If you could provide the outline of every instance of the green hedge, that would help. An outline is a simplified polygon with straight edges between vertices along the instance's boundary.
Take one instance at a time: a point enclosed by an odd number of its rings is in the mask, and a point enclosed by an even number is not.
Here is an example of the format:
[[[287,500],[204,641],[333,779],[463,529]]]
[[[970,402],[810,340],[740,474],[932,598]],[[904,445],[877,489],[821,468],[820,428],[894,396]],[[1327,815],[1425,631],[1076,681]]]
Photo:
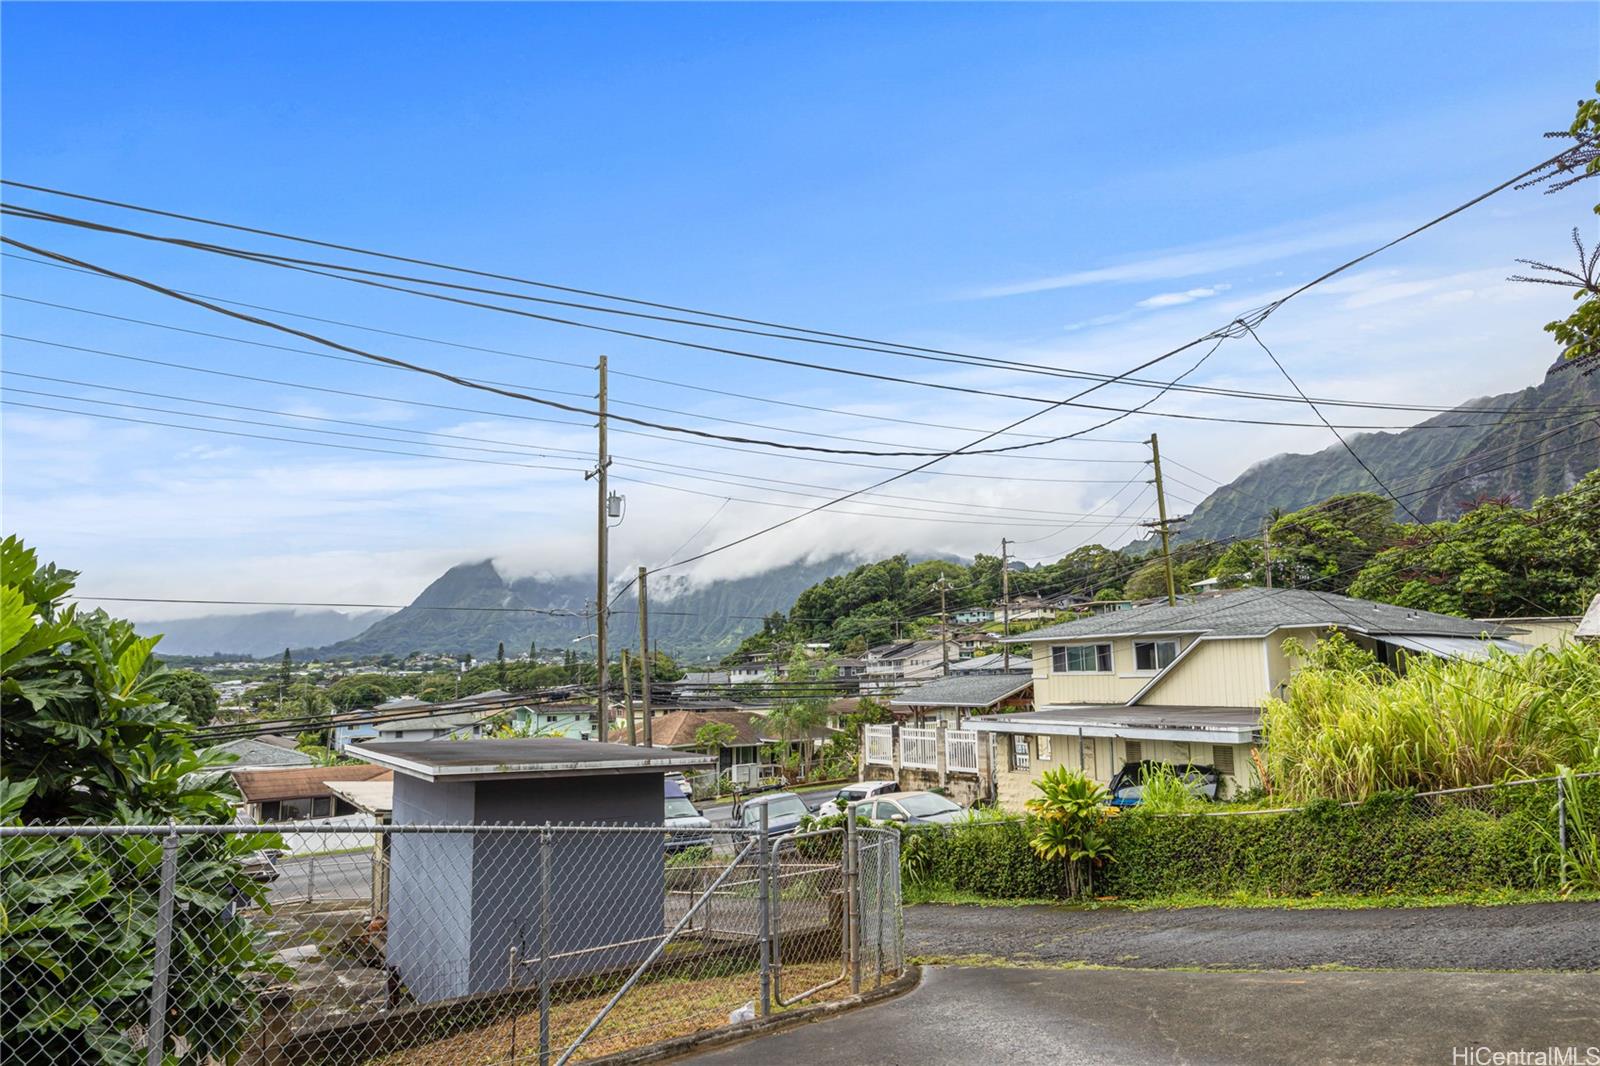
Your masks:
[[[1357,807],[1344,807],[1327,800],[1290,813],[1226,816],[1158,816],[1132,810],[1107,821],[1115,859],[1095,873],[1095,894],[1138,900],[1180,894],[1308,896],[1314,894],[1426,894],[1554,886],[1554,845],[1546,834],[1554,831],[1554,785],[1505,789],[1476,801],[1414,799],[1409,793],[1384,793]],[[955,827],[947,831],[917,832],[922,839],[907,848],[908,876],[960,892],[995,898],[1057,898],[1064,889],[1061,865],[1039,861],[1027,843],[1032,830],[1024,822],[997,822]],[[1596,799],[1589,810],[1600,809],[1600,779],[1581,786]]]

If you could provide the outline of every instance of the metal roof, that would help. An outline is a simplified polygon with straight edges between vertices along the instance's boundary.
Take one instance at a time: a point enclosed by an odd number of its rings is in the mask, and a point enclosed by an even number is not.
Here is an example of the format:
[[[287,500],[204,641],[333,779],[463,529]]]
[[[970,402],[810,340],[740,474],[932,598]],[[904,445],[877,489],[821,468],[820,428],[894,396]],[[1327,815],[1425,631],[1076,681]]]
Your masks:
[[[352,744],[347,749],[347,754],[422,780],[480,780],[684,770],[713,766],[715,760],[709,756],[660,748],[552,737],[496,740],[441,740]]]
[[[1375,636],[1400,635],[1475,638],[1485,635],[1504,636],[1517,631],[1495,624],[1334,594],[1294,589],[1249,588],[1231,591],[1190,603],[1149,605],[1041,628],[1006,640],[1012,644],[1154,634],[1197,634],[1215,636],[1264,636],[1283,628],[1336,626]]]
[[[971,719],[966,727],[985,732],[1060,735],[1109,736],[1131,739],[1194,741],[1217,743],[1251,743],[1260,729],[1260,712],[1255,708],[1218,707],[1097,705],[1053,705],[1028,713],[989,716]]]
[[[989,707],[1030,687],[1033,680],[1030,670],[1022,672],[982,672],[938,678],[906,691],[891,701],[891,707]]]
[[[1414,651],[1445,658],[1487,659],[1492,647],[1509,653],[1519,655],[1527,654],[1531,650],[1530,646],[1504,639],[1483,640],[1471,638],[1430,636],[1387,635],[1382,638],[1385,643]]]

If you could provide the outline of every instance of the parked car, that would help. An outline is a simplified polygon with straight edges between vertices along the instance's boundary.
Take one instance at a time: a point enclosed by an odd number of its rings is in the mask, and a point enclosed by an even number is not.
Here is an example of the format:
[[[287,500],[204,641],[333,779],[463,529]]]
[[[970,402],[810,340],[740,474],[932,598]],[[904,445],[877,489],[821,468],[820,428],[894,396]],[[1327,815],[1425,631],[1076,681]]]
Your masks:
[[[687,784],[680,776],[670,775],[664,778],[665,801],[666,851],[673,852],[695,847],[709,846],[712,842],[711,834],[702,831],[711,828],[711,822],[694,805],[690,798]]]
[[[847,808],[864,800],[900,790],[897,781],[888,781],[862,781],[842,787],[834,798],[823,804],[817,813],[821,815],[843,814]]]
[[[812,813],[799,796],[792,792],[775,792],[755,796],[743,801],[739,809],[739,825],[746,829],[757,829],[761,823],[761,808],[766,808],[768,812],[768,831],[774,834],[787,834],[797,829],[804,818]]]
[[[1137,763],[1128,763],[1114,776],[1108,788],[1111,795],[1109,802],[1112,806],[1129,807],[1138,805],[1142,800],[1143,786],[1146,779],[1158,771],[1171,772],[1186,784],[1194,795],[1209,800],[1216,800],[1222,775],[1213,766],[1192,764],[1171,764],[1147,760]]]
[[[888,821],[916,825],[945,824],[965,820],[968,815],[966,810],[947,798],[932,792],[918,791],[890,794],[855,804],[857,816],[879,821]]]

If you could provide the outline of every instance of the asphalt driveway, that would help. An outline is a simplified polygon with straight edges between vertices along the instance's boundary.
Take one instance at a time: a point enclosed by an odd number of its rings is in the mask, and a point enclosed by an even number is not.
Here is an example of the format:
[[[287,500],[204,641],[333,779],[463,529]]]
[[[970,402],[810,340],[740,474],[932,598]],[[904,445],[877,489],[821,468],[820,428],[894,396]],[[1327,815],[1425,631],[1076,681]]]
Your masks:
[[[1574,902],[1478,907],[1342,910],[1195,908],[1144,911],[1084,910],[1045,906],[1001,907],[923,905],[906,908],[906,949],[909,956],[937,962],[1080,963],[1139,968],[1187,968],[1281,970],[1334,966],[1369,969],[1521,970],[1600,971],[1600,903]]]
[[[1477,1046],[1495,1051],[1577,1047],[1577,1063],[1600,1042],[1600,976],[1580,973],[1557,974],[1289,972],[1236,973],[1028,968],[926,967],[921,986],[897,999],[680,1061],[708,1064],[803,1062],[810,1066],[941,1066],[947,1064],[1169,1063],[1280,1066],[1383,1063],[1440,1066],[1496,1060],[1455,1056]]]

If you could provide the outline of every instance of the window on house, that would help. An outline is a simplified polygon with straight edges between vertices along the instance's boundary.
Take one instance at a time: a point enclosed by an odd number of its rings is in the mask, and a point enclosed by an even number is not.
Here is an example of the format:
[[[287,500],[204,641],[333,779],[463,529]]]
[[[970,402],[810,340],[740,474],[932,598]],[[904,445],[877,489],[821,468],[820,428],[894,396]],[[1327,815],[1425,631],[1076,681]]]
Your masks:
[[[1029,768],[1029,758],[1028,739],[1025,735],[1014,734],[1012,738],[1011,755],[1011,770],[1025,770]]]
[[[1035,742],[1037,749],[1037,753],[1039,761],[1051,761],[1052,757],[1052,742],[1049,736],[1041,735],[1036,738]]]
[[[1137,641],[1133,644],[1136,669],[1140,671],[1156,671],[1166,668],[1177,657],[1178,647],[1177,641]]]
[[[1142,743],[1138,741],[1133,741],[1124,741],[1124,746],[1125,762],[1132,763],[1136,763],[1142,761]]]
[[[1053,646],[1051,650],[1052,660],[1052,671],[1057,673],[1074,672],[1109,672],[1113,669],[1112,648],[1110,643],[1102,644],[1068,645]]]
[[[1231,746],[1223,745],[1213,745],[1212,764],[1220,774],[1231,775],[1235,773],[1234,750]]]

